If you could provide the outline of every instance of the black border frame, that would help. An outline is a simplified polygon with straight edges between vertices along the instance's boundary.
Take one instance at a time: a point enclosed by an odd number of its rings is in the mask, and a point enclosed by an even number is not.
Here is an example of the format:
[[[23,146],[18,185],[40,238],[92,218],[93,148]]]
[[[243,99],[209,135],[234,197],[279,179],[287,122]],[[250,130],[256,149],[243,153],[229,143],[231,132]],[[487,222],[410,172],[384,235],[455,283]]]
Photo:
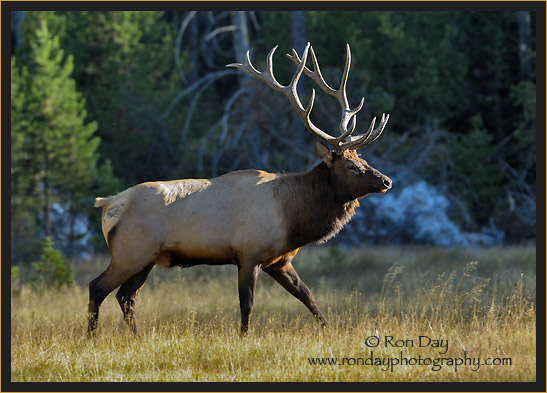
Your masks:
[[[130,391],[134,392],[155,391],[306,391],[433,391],[546,391],[545,368],[545,344],[537,346],[536,382],[473,382],[401,382],[374,383],[360,382],[195,382],[174,383],[170,382],[121,383],[105,382],[49,382],[11,382],[11,362],[10,339],[11,335],[10,290],[10,203],[6,195],[11,195],[9,176],[11,150],[10,141],[10,112],[9,108],[11,77],[9,64],[11,55],[11,11],[53,10],[223,10],[350,10],[354,9],[363,10],[433,11],[440,10],[507,11],[528,10],[536,12],[536,114],[536,146],[539,150],[542,164],[536,167],[537,201],[541,202],[537,207],[537,224],[536,259],[537,278],[545,280],[546,249],[541,240],[546,238],[546,149],[545,85],[546,11],[546,1],[449,1],[445,2],[429,1],[338,1],[289,2],[219,1],[183,2],[173,1],[78,1],[74,2],[60,1],[1,1],[1,73],[2,89],[1,126],[1,162],[2,172],[1,193],[5,197],[1,199],[2,221],[1,276],[2,311],[1,316],[1,342],[4,348],[1,354],[1,391],[45,391],[49,392],[84,391]],[[545,332],[545,281],[540,282],[537,303],[538,315],[536,332]]]

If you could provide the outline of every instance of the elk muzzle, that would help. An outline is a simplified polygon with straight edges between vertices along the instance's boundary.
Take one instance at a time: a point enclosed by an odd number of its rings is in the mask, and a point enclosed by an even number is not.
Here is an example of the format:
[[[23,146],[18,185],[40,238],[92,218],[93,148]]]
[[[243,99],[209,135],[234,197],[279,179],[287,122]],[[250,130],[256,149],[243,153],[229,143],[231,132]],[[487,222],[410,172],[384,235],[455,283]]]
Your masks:
[[[380,192],[384,193],[392,187],[392,181],[388,176],[382,175],[382,181],[385,188]]]
[[[375,191],[379,193],[384,193],[392,187],[392,180],[387,176],[383,174],[377,170],[371,167],[372,173],[375,177],[377,188],[379,190]]]

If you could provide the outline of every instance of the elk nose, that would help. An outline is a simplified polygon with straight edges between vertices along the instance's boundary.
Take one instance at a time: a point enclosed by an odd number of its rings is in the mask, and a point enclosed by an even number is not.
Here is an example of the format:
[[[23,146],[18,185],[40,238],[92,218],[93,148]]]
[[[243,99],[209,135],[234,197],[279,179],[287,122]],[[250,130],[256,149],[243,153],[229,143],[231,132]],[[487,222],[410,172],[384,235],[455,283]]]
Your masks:
[[[392,186],[392,181],[389,177],[385,176],[383,178],[383,185],[388,189],[390,189]]]

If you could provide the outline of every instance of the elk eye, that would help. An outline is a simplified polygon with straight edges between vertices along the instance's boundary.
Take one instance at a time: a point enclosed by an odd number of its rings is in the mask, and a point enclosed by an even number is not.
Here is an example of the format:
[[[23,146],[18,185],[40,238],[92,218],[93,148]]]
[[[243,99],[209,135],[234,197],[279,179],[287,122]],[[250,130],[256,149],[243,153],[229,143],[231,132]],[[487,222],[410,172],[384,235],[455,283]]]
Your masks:
[[[349,164],[348,163],[347,168],[352,171],[356,171],[356,168],[353,164]]]

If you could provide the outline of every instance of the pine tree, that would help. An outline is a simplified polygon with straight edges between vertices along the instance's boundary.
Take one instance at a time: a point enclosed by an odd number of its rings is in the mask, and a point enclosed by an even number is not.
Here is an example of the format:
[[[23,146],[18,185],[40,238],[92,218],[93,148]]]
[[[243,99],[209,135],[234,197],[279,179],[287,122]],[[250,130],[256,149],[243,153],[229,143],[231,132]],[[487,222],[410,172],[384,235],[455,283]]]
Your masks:
[[[46,18],[38,16],[38,24],[31,37],[27,41],[29,45],[28,59],[25,66],[12,62],[13,90],[16,94],[12,99],[12,185],[16,185],[12,191],[12,199],[24,201],[29,193],[36,195],[36,201],[42,210],[42,228],[45,236],[51,236],[53,232],[51,213],[52,204],[56,202],[69,207],[72,213],[76,211],[77,205],[90,202],[83,199],[89,196],[96,177],[97,151],[99,140],[94,134],[97,128],[96,122],[86,122],[85,100],[77,90],[71,75],[73,71],[73,57],[65,55],[59,44],[59,39],[50,32]]]
[[[33,122],[33,117],[26,106],[26,94],[24,81],[28,74],[26,67],[20,66],[13,57],[11,63],[11,225],[11,241],[12,259],[17,260],[28,259],[32,257],[32,251],[39,247],[38,236],[38,228],[35,217],[41,213],[36,208],[39,204],[38,199],[35,193],[37,189],[37,174],[32,170],[31,139],[31,130],[36,126]]]

